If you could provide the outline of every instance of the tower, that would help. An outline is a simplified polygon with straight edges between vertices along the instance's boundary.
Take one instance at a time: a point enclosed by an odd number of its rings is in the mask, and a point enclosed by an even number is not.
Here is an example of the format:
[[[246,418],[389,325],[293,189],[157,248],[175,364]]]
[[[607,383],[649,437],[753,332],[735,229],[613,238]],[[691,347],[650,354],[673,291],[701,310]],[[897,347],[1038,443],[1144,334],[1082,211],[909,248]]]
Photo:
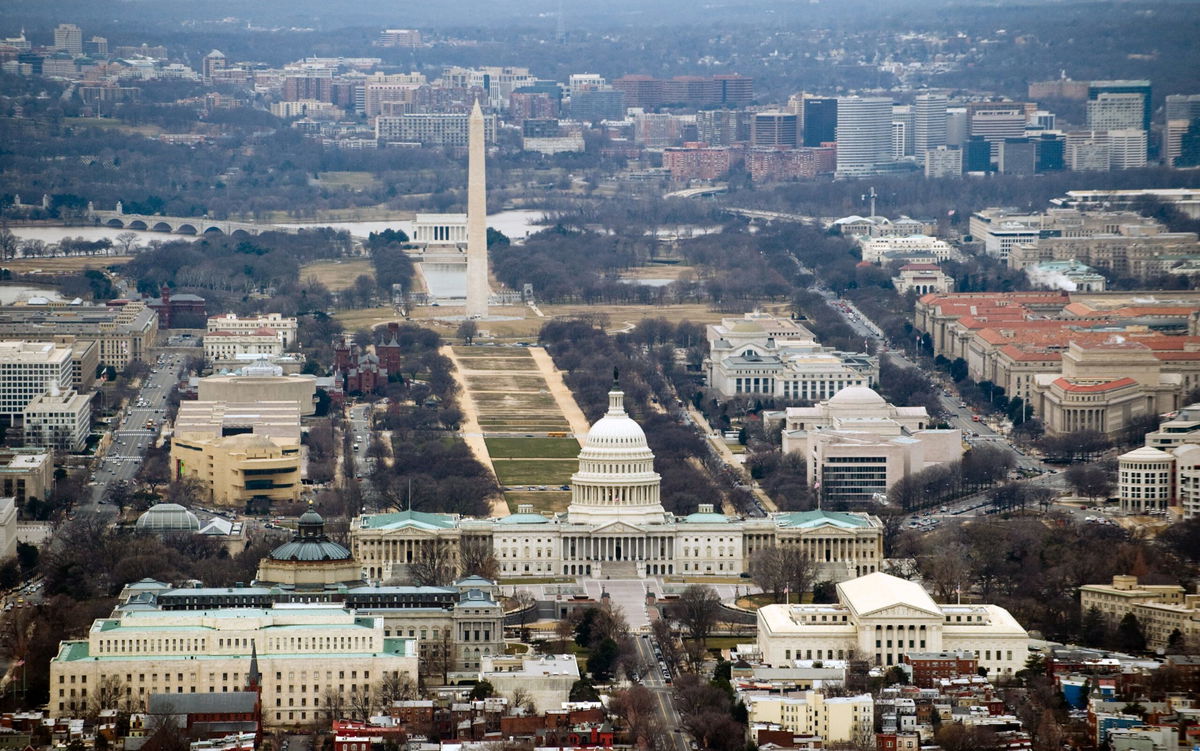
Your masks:
[[[485,145],[485,135],[483,115],[478,100],[474,104],[469,121],[467,232],[467,269],[466,318],[485,318],[488,314],[488,274]]]

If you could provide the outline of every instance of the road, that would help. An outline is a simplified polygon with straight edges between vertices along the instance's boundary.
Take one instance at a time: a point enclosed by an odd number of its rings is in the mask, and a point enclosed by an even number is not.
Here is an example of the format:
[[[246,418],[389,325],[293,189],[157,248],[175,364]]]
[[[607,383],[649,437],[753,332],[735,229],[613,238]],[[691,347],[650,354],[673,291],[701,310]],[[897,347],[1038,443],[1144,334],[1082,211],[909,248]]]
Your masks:
[[[112,432],[112,441],[93,473],[90,497],[80,506],[79,511],[109,518],[116,516],[116,508],[102,503],[107,487],[114,482],[131,480],[140,468],[145,452],[161,431],[165,417],[168,395],[178,382],[185,358],[182,354],[163,354],[150,363],[151,371],[144,379],[140,390],[114,419],[119,420]]]
[[[690,742],[686,734],[681,731],[682,719],[674,706],[672,686],[666,683],[662,673],[663,665],[655,656],[651,644],[651,638],[646,634],[635,639],[641,660],[647,668],[641,682],[653,695],[661,724],[670,737],[673,750],[678,751],[690,751]]]
[[[354,404],[349,409],[349,427],[353,444],[358,448],[353,448],[357,478],[346,478],[347,483],[358,482],[364,507],[370,511],[378,511],[380,498],[369,478],[373,467],[374,459],[367,458],[367,451],[373,434],[370,422],[370,416],[373,408],[371,404]],[[388,440],[386,434],[380,434],[384,441]]]

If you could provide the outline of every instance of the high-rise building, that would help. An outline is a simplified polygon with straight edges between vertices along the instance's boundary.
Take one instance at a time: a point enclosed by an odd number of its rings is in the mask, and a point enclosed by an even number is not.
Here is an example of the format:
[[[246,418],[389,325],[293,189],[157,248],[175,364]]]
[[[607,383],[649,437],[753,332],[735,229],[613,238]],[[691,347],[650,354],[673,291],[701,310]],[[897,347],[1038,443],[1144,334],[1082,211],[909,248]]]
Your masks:
[[[0,341],[0,416],[8,418],[10,424],[16,425],[20,420],[26,406],[41,395],[55,389],[65,391],[72,386],[71,348],[47,341]]]
[[[947,109],[948,99],[943,95],[926,94],[916,97],[913,109],[913,152],[919,159],[929,149],[947,144]]]
[[[915,115],[913,107],[909,105],[893,106],[892,113],[893,124],[900,122],[903,126],[901,134],[903,139],[899,144],[899,149],[896,159],[915,154],[915,142],[914,138],[915,122]]]
[[[864,175],[874,173],[879,165],[892,161],[891,123],[892,119],[892,99],[884,97],[860,97],[855,96],[837,99],[837,174],[843,176]]]
[[[1147,136],[1146,131],[1136,128],[1108,130],[1108,140],[1110,160],[1110,169],[1114,170],[1131,169],[1145,167],[1147,163]]]
[[[82,30],[76,24],[64,24],[57,25],[54,31],[54,48],[65,51],[75,56],[83,55],[83,45]]]
[[[1133,93],[1110,93],[1104,92],[1089,100],[1086,106],[1086,124],[1089,129],[1098,131],[1128,129],[1142,129],[1144,103],[1141,95]]]
[[[967,141],[969,137],[969,122],[966,108],[961,107],[947,108],[946,117],[946,145],[962,147]]]
[[[972,137],[981,136],[990,143],[992,161],[998,159],[999,143],[1008,138],[1019,138],[1024,136],[1027,120],[1026,107],[1023,103],[1009,102],[999,103],[975,103],[968,106],[969,122],[969,135]]]
[[[1089,101],[1097,99],[1101,94],[1135,94],[1141,97],[1142,105],[1142,116],[1140,128],[1149,132],[1152,108],[1151,103],[1152,88],[1150,80],[1108,80],[1106,81],[1091,81],[1088,87],[1088,97]]]
[[[1036,140],[1037,150],[1037,172],[1061,171],[1065,169],[1065,141],[1061,133],[1044,133]]]
[[[205,81],[211,81],[216,71],[226,68],[226,58],[224,54],[216,49],[214,49],[203,58],[201,71],[202,77]]]
[[[800,117],[795,114],[775,111],[755,113],[752,123],[751,142],[755,146],[794,148],[800,145],[798,135]]]
[[[830,143],[836,141],[837,137],[838,113],[838,100],[834,98],[809,97],[803,100],[803,145],[807,147],[818,147],[823,143]]]
[[[1181,145],[1184,134],[1194,128],[1200,130],[1200,93],[1191,95],[1170,95],[1166,97],[1165,112],[1164,146],[1165,148],[1164,161],[1167,166],[1185,166],[1175,164],[1181,153]],[[1194,166],[1194,163],[1187,166]]]
[[[616,121],[623,120],[626,114],[625,93],[619,90],[610,88],[600,89],[582,90],[570,97],[570,114],[572,119],[583,122],[591,123],[606,120]]]
[[[385,47],[404,47],[413,48],[421,46],[422,42],[421,34],[419,30],[409,29],[387,29],[381,32],[380,36],[376,42],[376,46]]]
[[[991,156],[991,143],[982,136],[971,136],[964,145],[964,153],[963,168],[965,172],[988,172],[993,170]]]
[[[751,137],[751,125],[754,115],[744,110],[731,110],[720,109],[697,112],[696,123],[698,140],[712,146],[749,142]]]
[[[98,36],[94,36],[85,42],[83,47],[84,54],[91,56],[107,56],[109,53],[108,38]]]
[[[954,177],[961,176],[963,171],[963,153],[960,148],[943,145],[926,149],[923,156],[926,177],[933,178]]]
[[[1032,139],[1025,137],[1020,138],[1008,138],[999,143],[998,172],[1005,174],[1032,175],[1036,170],[1037,157],[1036,152],[1036,145]]]
[[[581,92],[589,90],[595,90],[607,88],[607,80],[599,74],[584,73],[580,74],[571,74],[568,79],[567,94],[572,97]]]
[[[753,89],[754,79],[737,74],[719,74],[713,76],[714,81],[720,83],[720,103],[725,106],[734,107],[742,107],[751,104],[755,98]]]
[[[891,124],[891,154],[893,160],[901,160],[905,155],[906,134],[909,130],[907,123],[901,120],[893,120]]]

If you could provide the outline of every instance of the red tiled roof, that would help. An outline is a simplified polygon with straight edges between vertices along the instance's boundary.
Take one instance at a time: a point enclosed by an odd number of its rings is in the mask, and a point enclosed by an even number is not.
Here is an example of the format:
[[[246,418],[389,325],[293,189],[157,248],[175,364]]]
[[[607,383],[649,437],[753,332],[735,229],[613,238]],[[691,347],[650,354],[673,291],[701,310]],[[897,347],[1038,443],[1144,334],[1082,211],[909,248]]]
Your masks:
[[[1072,383],[1065,378],[1059,377],[1053,383],[1061,388],[1065,391],[1076,393],[1092,393],[1108,391],[1136,384],[1137,380],[1127,377],[1100,383],[1078,384]]]

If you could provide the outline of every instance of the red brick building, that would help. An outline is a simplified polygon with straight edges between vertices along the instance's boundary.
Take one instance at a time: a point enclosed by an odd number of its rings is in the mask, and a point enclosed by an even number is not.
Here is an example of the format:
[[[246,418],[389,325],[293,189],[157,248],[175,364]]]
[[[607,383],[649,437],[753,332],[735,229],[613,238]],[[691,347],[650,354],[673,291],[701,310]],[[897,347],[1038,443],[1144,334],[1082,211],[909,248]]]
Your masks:
[[[737,148],[722,146],[711,147],[701,143],[690,142],[679,148],[666,148],[663,152],[663,167],[669,169],[673,180],[681,181],[694,180],[714,180],[727,175],[732,166],[742,161],[742,150]]]
[[[904,655],[904,662],[912,667],[912,683],[919,688],[935,688],[940,680],[962,676],[973,676],[977,674],[978,659],[968,652],[937,652],[935,653],[912,653]]]

